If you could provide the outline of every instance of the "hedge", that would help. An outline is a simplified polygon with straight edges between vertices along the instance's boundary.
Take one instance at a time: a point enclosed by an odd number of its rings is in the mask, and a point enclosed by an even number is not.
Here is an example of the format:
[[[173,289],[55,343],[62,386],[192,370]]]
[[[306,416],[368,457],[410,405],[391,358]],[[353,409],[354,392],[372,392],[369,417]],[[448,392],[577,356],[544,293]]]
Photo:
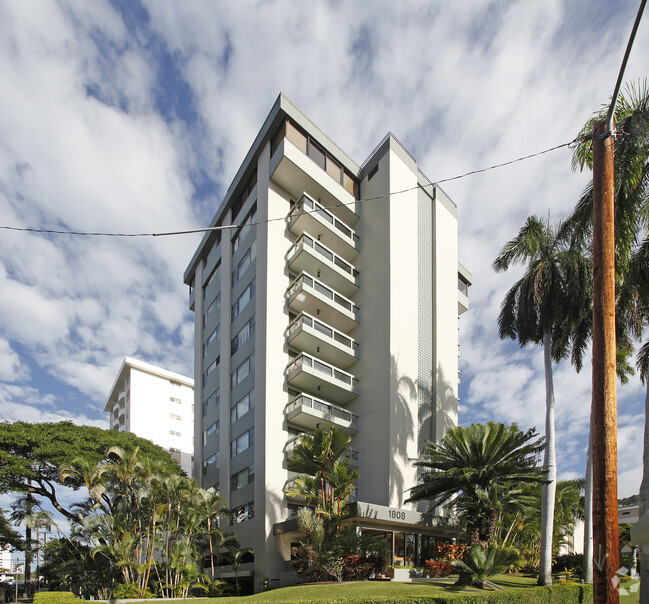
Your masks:
[[[593,604],[593,594],[592,585],[554,585],[533,588],[513,589],[508,589],[504,591],[487,591],[470,593],[462,592],[425,596],[402,596],[373,598],[369,593],[367,597],[339,598],[319,598],[315,600],[286,600],[292,604],[313,604],[317,602],[321,604],[486,604]],[[255,604],[261,604],[265,601],[257,598],[251,601]],[[227,597],[227,601],[234,601]]]
[[[372,598],[371,593],[366,597],[340,598],[323,598],[303,600],[291,600],[291,604],[312,604],[316,602],[323,604],[475,604],[593,604],[593,594],[592,585],[554,585],[550,586],[516,589],[509,589],[502,591],[488,591],[469,593],[451,593],[426,596],[401,596]],[[84,601],[76,599],[75,594],[69,592],[37,592],[34,597],[34,604],[79,604]],[[264,600],[254,598],[255,604],[261,604]],[[245,602],[248,598],[242,598],[241,602]],[[160,604],[166,601],[159,598]],[[230,601],[230,597],[223,600]]]
[[[76,598],[75,594],[69,591],[52,591],[43,592],[39,591],[34,594],[34,604],[73,604],[82,602]]]

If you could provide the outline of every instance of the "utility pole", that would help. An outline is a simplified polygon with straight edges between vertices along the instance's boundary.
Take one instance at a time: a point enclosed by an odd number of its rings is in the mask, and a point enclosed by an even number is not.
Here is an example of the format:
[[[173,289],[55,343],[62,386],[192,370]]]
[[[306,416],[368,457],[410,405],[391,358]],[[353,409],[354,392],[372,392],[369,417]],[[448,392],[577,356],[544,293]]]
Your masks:
[[[594,603],[619,604],[619,596],[614,579],[619,568],[618,520],[617,511],[617,415],[616,390],[615,287],[614,185],[614,139],[606,121],[595,123],[593,135],[593,341],[592,410],[593,510],[593,558]]]
[[[592,434],[593,510],[593,576],[595,604],[619,604],[617,573],[619,569],[619,531],[617,511],[617,412],[616,389],[615,285],[615,231],[614,119],[617,100],[625,69],[647,0],[641,0],[619,73],[612,99],[605,119],[594,124],[592,145],[593,153],[593,351],[591,427]]]

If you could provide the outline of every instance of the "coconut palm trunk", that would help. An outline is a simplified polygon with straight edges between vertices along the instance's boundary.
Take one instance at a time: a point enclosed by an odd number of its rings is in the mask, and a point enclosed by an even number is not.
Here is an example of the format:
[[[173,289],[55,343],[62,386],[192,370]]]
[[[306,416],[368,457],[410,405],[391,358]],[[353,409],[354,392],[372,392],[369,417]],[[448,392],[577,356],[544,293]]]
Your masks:
[[[589,430],[589,437],[587,457],[585,484],[584,539],[582,575],[584,583],[592,584],[593,580],[593,522],[592,507],[593,487],[592,464],[592,426]]]
[[[639,513],[640,517],[649,512],[649,376],[645,375],[646,390],[645,405],[644,448],[643,449],[643,477],[640,489],[639,498]],[[649,601],[649,550],[645,547],[641,547],[639,551],[640,583],[640,597],[639,602],[645,603]]]
[[[555,442],[555,408],[551,354],[552,338],[549,329],[545,327],[543,337],[545,374],[546,396],[546,439],[544,459],[544,465],[547,469],[547,483],[542,486],[542,499],[541,522],[542,527],[541,542],[541,555],[538,585],[552,585],[552,547],[554,511],[556,488],[556,476],[557,472],[556,465]]]

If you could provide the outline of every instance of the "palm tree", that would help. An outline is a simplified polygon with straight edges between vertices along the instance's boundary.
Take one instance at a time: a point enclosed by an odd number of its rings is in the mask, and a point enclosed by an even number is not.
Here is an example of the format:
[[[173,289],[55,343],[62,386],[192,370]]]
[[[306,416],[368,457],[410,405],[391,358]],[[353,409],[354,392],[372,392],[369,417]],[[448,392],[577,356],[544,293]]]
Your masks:
[[[303,496],[309,505],[313,505],[324,522],[327,543],[332,540],[332,527],[338,530],[340,522],[344,514],[346,501],[353,491],[353,483],[359,475],[357,470],[348,468],[347,459],[341,459],[342,455],[347,451],[351,441],[351,436],[332,426],[326,431],[320,427],[312,433],[302,435],[294,449],[287,469],[301,474],[297,479],[293,490]]]
[[[218,523],[227,516],[226,503],[224,498],[217,492],[213,489],[198,489],[195,495],[193,503],[193,511],[197,516],[202,527],[201,531],[208,541],[208,547],[210,554],[211,578],[214,579],[214,561],[215,557],[214,544],[215,535],[220,543],[223,541],[223,535]]]
[[[515,264],[528,264],[525,274],[508,292],[503,301],[498,321],[501,338],[517,339],[521,346],[531,344],[543,345],[546,393],[546,442],[544,464],[548,472],[542,499],[542,543],[539,585],[552,585],[551,570],[553,523],[556,482],[555,425],[554,417],[555,409],[552,364],[567,356],[571,345],[573,365],[581,370],[583,353],[590,336],[591,314],[585,311],[590,306],[585,302],[591,298],[591,273],[589,260],[569,245],[569,234],[560,224],[553,226],[532,215],[520,230],[518,235],[504,246],[492,266],[498,272],[505,271]]]
[[[543,446],[543,441],[532,428],[524,433],[514,424],[507,426],[500,423],[490,422],[486,424],[473,424],[468,427],[450,428],[440,443],[428,442],[415,465],[425,470],[422,477],[422,482],[411,489],[409,501],[429,500],[433,506],[456,504],[467,525],[467,538],[469,545],[485,545],[492,539],[495,529],[495,522],[503,492],[508,488],[508,494],[515,494],[520,483],[541,483],[545,481],[546,469],[538,466],[538,458]]]
[[[24,574],[25,584],[25,594],[28,598],[30,594],[29,583],[31,579],[31,563],[33,559],[33,547],[32,530],[35,519],[38,515],[37,509],[41,511],[40,502],[30,493],[19,497],[12,505],[13,512],[9,515],[14,525],[25,524],[25,538],[24,542],[25,560],[25,570]]]
[[[231,557],[232,564],[235,575],[235,581],[237,596],[241,595],[240,594],[238,576],[238,570],[246,558],[246,557],[250,558],[253,553],[254,553],[252,548],[241,548],[243,549],[238,549],[232,552]]]
[[[554,534],[553,538],[554,548],[554,554],[558,554],[561,545],[565,545],[569,544],[569,540],[574,534],[575,525],[578,520],[584,520],[584,498],[582,494],[585,484],[583,479],[560,481],[557,484],[555,501],[554,520]]]
[[[321,428],[316,429],[313,433],[302,435],[292,452],[292,456],[288,465],[289,470],[317,477],[319,481],[321,498],[324,503],[327,499],[326,484],[326,475],[333,465],[335,461],[339,459],[349,446],[352,437],[339,429],[332,427],[327,431]]]
[[[649,512],[649,340],[642,347],[638,355],[638,366],[640,370],[640,376],[647,389],[645,399],[645,415],[644,438],[643,461],[643,476],[640,489],[639,498],[639,515],[641,517]],[[644,548],[640,548],[639,553],[640,581],[640,601],[645,602],[649,600],[649,552]]]

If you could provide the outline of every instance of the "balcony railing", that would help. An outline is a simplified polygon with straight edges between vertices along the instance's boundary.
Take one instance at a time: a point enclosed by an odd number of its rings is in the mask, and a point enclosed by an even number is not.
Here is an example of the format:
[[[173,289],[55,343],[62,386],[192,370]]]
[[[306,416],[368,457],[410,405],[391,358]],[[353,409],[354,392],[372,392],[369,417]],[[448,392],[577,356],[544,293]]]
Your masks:
[[[304,193],[290,211],[288,217],[291,230],[296,232],[293,226],[303,218],[307,218],[306,223],[312,228],[320,228],[318,224],[326,226],[331,235],[324,229],[323,236],[330,248],[339,253],[345,253],[351,258],[357,253],[359,238],[355,231],[338,218],[322,204],[306,193]]]
[[[358,359],[359,344],[352,338],[303,311],[289,326],[287,330],[287,338],[290,343],[295,339],[295,343],[302,351],[313,353],[318,349],[319,356],[324,360],[346,368]]]
[[[305,272],[302,272],[291,284],[286,293],[286,297],[290,306],[299,311],[306,311],[313,315],[320,315],[320,299],[334,311],[325,313],[323,308],[321,318],[329,324],[346,331],[353,329],[358,323],[358,308],[353,302]],[[301,291],[312,295],[310,302],[305,296],[300,296]]]
[[[302,272],[306,270],[316,273],[337,290],[346,295],[352,295],[358,291],[358,272],[354,266],[309,234],[303,233],[288,251],[286,256],[290,268],[295,272]]]
[[[324,422],[356,432],[358,431],[358,423],[359,419],[357,415],[337,405],[332,404],[316,398],[302,394],[289,402],[285,408],[285,412],[288,419],[309,429],[316,429],[320,423]]]
[[[286,370],[287,380],[294,388],[311,393],[318,393],[326,399],[344,404],[349,402],[358,396],[358,380],[352,375],[305,353],[300,353],[288,366]]]
[[[316,358],[310,356],[302,352],[287,368],[287,373],[290,374],[305,367],[311,368],[316,371],[324,375],[335,379],[353,388],[357,384],[358,380],[352,375],[333,366],[323,362]]]

